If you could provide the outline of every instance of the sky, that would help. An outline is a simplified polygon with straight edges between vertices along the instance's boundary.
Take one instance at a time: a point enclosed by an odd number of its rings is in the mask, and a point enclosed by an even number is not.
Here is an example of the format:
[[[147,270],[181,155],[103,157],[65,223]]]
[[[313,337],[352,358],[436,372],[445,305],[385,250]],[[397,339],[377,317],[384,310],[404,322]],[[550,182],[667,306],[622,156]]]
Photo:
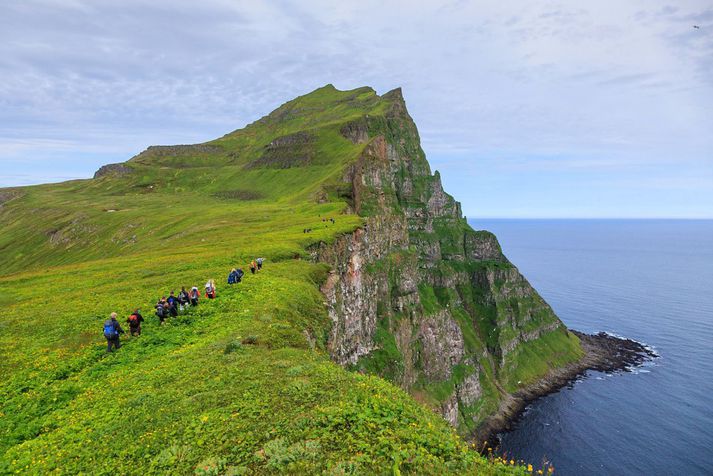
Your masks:
[[[311,1],[209,0],[196,1],[3,0],[0,4],[0,188],[90,177],[101,164],[125,161],[150,145],[195,143],[210,140],[254,121],[289,100],[329,83],[342,90],[368,85],[380,94],[401,86],[409,109],[416,122],[432,169],[441,171],[445,189],[457,198],[468,218],[713,218],[713,4],[710,0],[484,1]]]

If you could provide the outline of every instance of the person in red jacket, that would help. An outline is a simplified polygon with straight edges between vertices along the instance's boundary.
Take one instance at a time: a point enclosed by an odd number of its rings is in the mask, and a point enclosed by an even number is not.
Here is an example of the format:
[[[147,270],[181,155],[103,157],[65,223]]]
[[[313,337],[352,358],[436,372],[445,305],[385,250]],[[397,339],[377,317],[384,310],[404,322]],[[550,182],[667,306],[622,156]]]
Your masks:
[[[216,295],[216,290],[215,283],[213,279],[211,279],[206,283],[205,288],[206,296],[210,299],[214,299]]]
[[[141,322],[145,321],[141,314],[139,309],[136,309],[129,317],[127,320],[129,327],[131,336],[139,336],[141,333]]]
[[[189,294],[190,300],[192,306],[197,306],[198,304],[198,300],[200,296],[200,293],[197,287],[193,286]]]

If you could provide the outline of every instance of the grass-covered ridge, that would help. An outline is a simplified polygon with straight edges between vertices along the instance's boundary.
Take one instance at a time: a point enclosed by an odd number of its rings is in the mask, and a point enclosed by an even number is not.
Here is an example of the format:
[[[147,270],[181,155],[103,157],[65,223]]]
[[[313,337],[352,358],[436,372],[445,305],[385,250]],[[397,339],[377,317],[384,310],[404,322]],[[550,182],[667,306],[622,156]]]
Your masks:
[[[307,259],[307,247],[352,231],[363,222],[357,215],[342,214],[347,203],[325,193],[364,147],[343,138],[338,129],[345,120],[384,113],[386,103],[368,88],[342,92],[328,86],[286,104],[262,120],[200,147],[149,150],[125,164],[126,170],[94,179],[14,189],[0,209],[0,373],[0,473],[30,474],[162,474],[321,473],[334,474],[399,473],[438,474],[477,471],[490,475],[525,471],[482,458],[470,449],[445,422],[386,380],[347,371],[331,362],[324,348],[329,322],[318,287],[328,269]],[[160,328],[150,306],[158,297],[182,286],[201,285],[210,277],[218,281],[218,299],[202,301],[198,308]],[[118,311],[122,322],[134,307],[140,307],[147,318],[142,337],[127,339],[119,352],[107,356],[100,326],[111,311]],[[257,256],[267,257],[265,270],[230,288],[223,284],[228,270]],[[310,137],[302,148],[309,159],[296,163],[276,152],[280,140],[304,130]],[[321,221],[334,216],[336,223]]]

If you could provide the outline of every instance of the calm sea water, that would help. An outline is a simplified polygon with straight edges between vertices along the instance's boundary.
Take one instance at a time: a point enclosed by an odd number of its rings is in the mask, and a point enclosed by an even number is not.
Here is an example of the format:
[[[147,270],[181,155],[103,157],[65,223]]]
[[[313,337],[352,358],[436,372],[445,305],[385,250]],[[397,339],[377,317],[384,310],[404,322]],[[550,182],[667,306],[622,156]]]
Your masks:
[[[609,375],[593,371],[571,386],[533,403],[511,431],[502,436],[503,450],[516,458],[538,464],[544,459],[551,461],[559,475],[713,475],[713,221],[640,220],[470,220],[472,227],[495,232],[506,254],[551,305],[567,326],[586,332],[606,331],[651,345],[661,356],[656,361],[631,373]]]

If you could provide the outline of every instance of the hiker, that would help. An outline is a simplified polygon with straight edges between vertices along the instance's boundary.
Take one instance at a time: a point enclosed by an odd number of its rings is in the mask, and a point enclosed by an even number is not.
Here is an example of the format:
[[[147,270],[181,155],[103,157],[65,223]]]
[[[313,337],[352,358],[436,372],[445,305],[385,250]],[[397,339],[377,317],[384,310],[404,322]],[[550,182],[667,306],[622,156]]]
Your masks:
[[[178,299],[181,312],[182,311],[187,307],[190,301],[189,295],[185,288],[186,287],[182,287],[180,293],[179,291]]]
[[[107,353],[112,352],[112,347],[118,350],[121,346],[120,341],[120,334],[123,334],[124,332],[116,318],[118,313],[112,312],[109,319],[104,322],[104,335],[107,340]]]
[[[330,218],[331,223],[334,224],[335,224],[335,222],[334,218]]]
[[[263,263],[265,259],[260,257],[259,259],[258,257],[256,261],[257,265],[257,269],[258,271],[262,269]]]
[[[236,284],[240,283],[244,274],[243,270],[240,268],[233,268],[230,273],[228,279],[228,284]]]
[[[164,297],[160,299],[155,306],[156,310],[155,314],[159,319],[161,326],[165,320],[168,315],[168,304],[166,301],[165,295]]]
[[[255,274],[257,267],[257,265],[254,259],[249,265],[251,273],[254,274]]]
[[[129,317],[127,320],[129,327],[131,336],[140,336],[141,332],[141,322],[145,321],[141,314],[139,309],[136,309]]]
[[[210,299],[214,299],[216,294],[216,290],[214,281],[215,280],[211,279],[206,283],[205,288],[205,292],[206,296]]]
[[[190,300],[191,306],[197,306],[200,295],[199,291],[197,287],[193,286],[190,292],[189,297],[190,295]]]
[[[169,314],[173,317],[177,317],[178,315],[178,309],[179,303],[178,298],[176,298],[173,290],[169,292],[171,293],[167,299]]]

